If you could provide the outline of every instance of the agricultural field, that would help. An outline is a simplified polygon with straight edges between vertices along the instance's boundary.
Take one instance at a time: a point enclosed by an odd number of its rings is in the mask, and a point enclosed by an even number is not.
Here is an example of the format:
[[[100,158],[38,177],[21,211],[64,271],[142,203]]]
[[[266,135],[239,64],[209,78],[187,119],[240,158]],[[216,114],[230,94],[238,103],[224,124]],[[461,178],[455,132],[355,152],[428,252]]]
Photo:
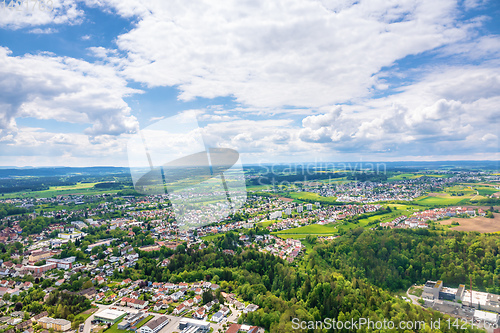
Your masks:
[[[452,196],[444,194],[442,195],[433,195],[423,196],[415,199],[414,202],[421,205],[428,206],[439,206],[458,205],[462,205],[469,204],[469,200],[472,196]]]
[[[219,237],[223,236],[223,234],[211,234],[213,235],[209,235],[201,237],[201,238],[204,242],[205,240],[211,242],[209,241],[213,241],[213,240],[218,238]]]
[[[493,188],[495,187],[481,186],[473,187],[473,189],[477,191],[481,196],[489,196],[495,193],[500,192],[500,190]]]
[[[428,174],[408,173],[402,173],[400,174],[396,174],[388,178],[388,181],[394,181],[405,180],[416,179],[424,176],[428,177],[443,178],[449,177],[448,175],[438,174]]]
[[[277,221],[275,220],[268,220],[270,221],[259,222],[257,225],[260,227],[265,228],[271,225]]]
[[[451,230],[462,231],[469,232],[474,231],[482,233],[495,233],[500,232],[500,213],[493,213],[494,218],[479,217],[469,218],[453,218],[441,221],[440,220],[440,224],[444,226],[450,226]],[[452,226],[452,222],[457,222],[460,224],[456,226]]]
[[[386,180],[391,181],[396,181],[408,179],[414,179],[422,177],[422,175],[410,173],[403,173],[401,174],[393,175]]]
[[[336,198],[337,197],[327,197],[321,196],[315,193],[309,192],[294,192],[286,195],[298,201],[304,201],[313,200],[322,203],[332,204],[337,203]]]
[[[477,190],[473,189],[472,186],[464,185],[456,185],[447,188],[442,192],[435,193],[431,193],[428,195],[417,198],[413,201],[421,205],[433,206],[456,205],[463,205],[470,204],[470,199],[474,199],[477,200],[485,198],[479,194]]]
[[[246,185],[247,191],[259,191],[271,189],[273,187],[270,185]]]
[[[337,234],[337,229],[336,225],[332,224],[321,225],[317,224],[314,224],[305,226],[294,228],[286,230],[282,230],[277,232],[270,233],[283,238],[290,238],[299,239],[304,238],[308,235],[319,236],[328,236]]]
[[[119,190],[115,189],[95,189],[94,185],[98,183],[79,183],[69,186],[57,186],[51,187],[47,190],[39,191],[28,192],[26,191],[10,193],[6,193],[1,196],[5,199],[12,198],[44,198],[53,197],[61,195],[63,196],[68,195],[94,195],[108,193],[115,193]]]
[[[412,214],[417,211],[422,210],[422,208],[417,206],[398,204],[392,204],[388,205],[393,210],[391,212],[379,215],[374,215],[366,218],[360,219],[357,223],[349,222],[341,222],[337,224],[338,230],[346,231],[360,227],[366,228],[367,227],[376,227],[380,223],[389,222],[402,215],[408,216]]]

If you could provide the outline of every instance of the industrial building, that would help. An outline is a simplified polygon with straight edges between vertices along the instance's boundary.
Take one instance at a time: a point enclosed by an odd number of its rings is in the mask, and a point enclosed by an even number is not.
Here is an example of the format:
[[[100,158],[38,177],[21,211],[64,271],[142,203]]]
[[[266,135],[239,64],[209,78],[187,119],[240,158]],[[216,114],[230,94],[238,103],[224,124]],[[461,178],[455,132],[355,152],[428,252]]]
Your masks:
[[[209,331],[210,329],[210,323],[207,321],[193,319],[187,318],[182,318],[179,323],[179,327],[178,328],[182,330],[183,333],[204,333]]]
[[[464,306],[471,307],[479,310],[483,310],[500,313],[500,296],[498,295],[482,292],[467,290],[463,284],[458,286],[460,288],[450,288],[444,287],[442,281],[427,281],[423,289],[422,298],[430,300],[446,300],[459,302]]]
[[[491,325],[497,325],[499,321],[499,315],[495,313],[487,312],[479,310],[475,310],[474,313],[473,317],[475,321],[483,323],[487,323]]]
[[[160,316],[148,322],[143,326],[139,329],[140,333],[156,333],[158,332],[165,326],[169,323],[169,319],[165,316]]]
[[[500,296],[490,293],[467,290],[463,284],[456,288],[450,288],[444,287],[442,281],[427,281],[423,289],[422,297],[425,301],[425,306],[430,307],[441,312],[447,313],[469,319],[473,319],[477,322],[489,323],[490,324],[499,324],[500,302]]]
[[[119,323],[118,322],[117,328],[121,330],[125,330],[132,326],[133,326],[140,322],[145,316],[146,315],[142,312],[140,311],[136,313],[132,313],[128,315]]]
[[[106,309],[94,315],[95,320],[97,320],[104,323],[108,323],[113,324],[117,322],[119,320],[127,315],[127,313],[119,310]]]
[[[61,259],[57,259],[51,258],[46,260],[47,264],[51,264],[52,263],[57,265],[57,268],[68,270],[72,268],[72,266],[76,259],[76,257],[72,256],[73,257],[69,257]]]

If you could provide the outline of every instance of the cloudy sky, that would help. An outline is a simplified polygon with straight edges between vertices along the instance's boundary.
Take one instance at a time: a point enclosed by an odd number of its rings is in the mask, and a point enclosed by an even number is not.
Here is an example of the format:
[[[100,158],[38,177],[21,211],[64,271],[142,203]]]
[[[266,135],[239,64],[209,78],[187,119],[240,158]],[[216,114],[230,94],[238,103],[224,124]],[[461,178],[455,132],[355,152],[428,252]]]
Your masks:
[[[128,165],[127,142],[135,133],[164,119],[188,112],[196,114],[207,146],[235,148],[241,153],[242,163],[328,161],[470,160],[499,159],[500,89],[500,0],[237,0],[218,1],[200,0],[46,0],[45,5],[25,0],[21,6],[13,3],[11,8],[0,7],[0,166],[59,166]]]

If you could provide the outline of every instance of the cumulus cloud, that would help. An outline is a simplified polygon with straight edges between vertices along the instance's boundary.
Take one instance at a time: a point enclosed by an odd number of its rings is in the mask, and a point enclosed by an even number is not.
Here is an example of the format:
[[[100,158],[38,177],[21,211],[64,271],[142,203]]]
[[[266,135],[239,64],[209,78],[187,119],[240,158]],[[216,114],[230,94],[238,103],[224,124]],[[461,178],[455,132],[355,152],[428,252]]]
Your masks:
[[[21,5],[17,5],[11,9],[3,8],[0,17],[0,28],[3,28],[15,30],[26,27],[53,24],[81,24],[84,14],[83,10],[78,8],[77,1],[73,0],[54,0],[48,1],[44,0],[34,1],[24,0]]]
[[[42,128],[20,127],[15,135],[5,136],[0,139],[3,162],[9,165],[28,165],[47,166],[60,165],[71,166],[94,165],[126,165],[126,153],[125,149],[128,135],[117,136],[103,135],[93,138],[81,133],[60,133],[48,131]]]
[[[148,88],[165,86],[178,88],[180,101],[227,96],[235,100],[237,107],[214,106],[197,112],[198,119],[208,124],[201,130],[211,146],[235,148],[249,158],[244,162],[271,161],[280,155],[289,160],[297,156],[334,156],[338,154],[368,154],[390,158],[433,156],[498,156],[498,133],[500,94],[499,37],[495,35],[478,36],[478,29],[486,20],[485,16],[464,21],[461,10],[479,10],[486,3],[481,0],[402,1],[372,0],[301,0],[204,2],[200,0],[187,1],[83,0],[85,4],[122,16],[132,22],[132,29],[116,37],[116,47],[95,45],[86,50],[98,61],[94,64],[81,60],[42,53],[13,57],[7,48],[0,48],[0,141],[14,153],[14,147],[39,147],[45,142],[60,156],[84,156],[80,149],[94,154],[123,153],[123,139],[139,126],[125,100],[127,96],[141,92],[128,87],[128,81],[134,81]],[[48,24],[78,24],[85,15],[73,0],[54,1],[54,11],[41,13],[10,13],[0,18],[0,27],[11,29],[30,27],[32,33],[54,32],[54,26],[31,28]],[[74,136],[18,127],[16,120],[19,116],[89,124],[85,131]],[[440,60],[423,65],[417,61],[413,69],[399,67],[398,61],[421,55]],[[162,116],[148,115],[150,122],[161,120]],[[91,35],[83,35],[82,40],[91,40]]]
[[[141,2],[126,0],[88,0],[89,4],[115,10],[119,15],[139,18],[135,28],[117,38],[117,44],[120,50],[127,52],[128,56],[123,68],[124,74],[131,79],[152,86],[178,86],[181,100],[189,100],[198,97],[234,96],[238,101],[250,106],[271,107],[290,105],[297,107],[319,107],[367,96],[376,87],[383,87],[374,74],[407,55],[416,54],[460,40],[469,35],[469,25],[455,22],[456,2],[451,0],[414,2],[386,1],[308,1],[304,0],[286,1],[232,1],[221,3],[189,2],[152,0]]]
[[[499,121],[498,104],[500,100],[500,69],[492,67],[477,66],[464,68],[450,67],[429,73],[416,83],[400,89],[400,93],[383,98],[366,100],[357,104],[335,108],[328,112],[318,115],[309,116],[303,119],[299,138],[306,142],[327,142],[333,151],[355,151],[368,153],[395,154],[411,156],[440,155],[454,155],[458,152],[470,157],[490,153],[493,159],[500,152],[497,134]]]
[[[101,65],[91,64],[84,61],[66,57],[59,57],[43,54],[36,55],[12,56],[9,49],[0,47],[0,127],[4,135],[17,130],[15,119],[19,117],[30,117],[40,119],[53,119],[61,122],[86,123],[90,125],[85,131],[88,135],[94,136],[105,135],[116,135],[133,132],[138,126],[137,119],[130,114],[131,110],[123,98],[140,91],[127,87],[127,83],[123,78],[119,77],[114,69]]]

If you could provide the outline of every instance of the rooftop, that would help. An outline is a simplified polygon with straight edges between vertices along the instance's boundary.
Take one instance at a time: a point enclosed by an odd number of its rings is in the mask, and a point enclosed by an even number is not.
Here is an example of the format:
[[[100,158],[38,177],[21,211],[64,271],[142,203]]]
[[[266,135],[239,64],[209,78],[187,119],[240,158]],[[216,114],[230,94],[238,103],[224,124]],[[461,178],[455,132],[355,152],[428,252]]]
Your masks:
[[[96,314],[95,316],[98,317],[110,320],[114,320],[113,321],[126,314],[126,312],[118,310],[106,309]]]

